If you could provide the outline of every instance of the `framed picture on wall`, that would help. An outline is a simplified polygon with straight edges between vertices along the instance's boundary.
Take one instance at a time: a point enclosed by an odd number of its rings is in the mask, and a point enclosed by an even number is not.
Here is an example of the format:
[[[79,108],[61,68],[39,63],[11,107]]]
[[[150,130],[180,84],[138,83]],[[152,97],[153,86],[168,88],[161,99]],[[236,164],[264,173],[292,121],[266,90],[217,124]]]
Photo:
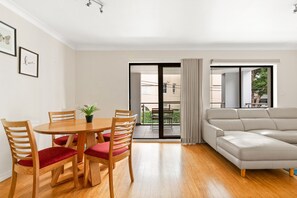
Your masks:
[[[38,78],[39,66],[39,55],[36,53],[22,47],[19,47],[19,73],[21,74],[30,76]]]
[[[16,29],[1,21],[0,22],[0,52],[4,53],[9,55],[16,56]]]

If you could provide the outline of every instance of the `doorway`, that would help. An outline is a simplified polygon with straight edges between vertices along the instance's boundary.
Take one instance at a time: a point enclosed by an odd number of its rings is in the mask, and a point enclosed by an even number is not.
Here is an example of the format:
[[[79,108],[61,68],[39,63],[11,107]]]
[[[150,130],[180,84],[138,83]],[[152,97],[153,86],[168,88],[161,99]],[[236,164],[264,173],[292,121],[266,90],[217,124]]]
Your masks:
[[[181,94],[180,73],[180,63],[129,63],[129,109],[138,114],[137,125],[134,135],[134,138],[139,139],[180,139],[180,98]]]

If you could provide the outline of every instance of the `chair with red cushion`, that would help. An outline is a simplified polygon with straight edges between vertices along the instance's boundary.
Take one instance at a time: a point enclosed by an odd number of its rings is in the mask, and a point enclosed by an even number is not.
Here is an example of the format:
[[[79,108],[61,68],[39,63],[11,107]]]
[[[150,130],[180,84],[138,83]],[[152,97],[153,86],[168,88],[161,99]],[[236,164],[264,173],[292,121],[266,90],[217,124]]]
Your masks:
[[[12,158],[12,177],[11,186],[9,194],[9,197],[13,197],[16,188],[17,176],[19,174],[26,174],[33,175],[33,193],[32,197],[39,197],[39,176],[45,173],[59,168],[69,162],[72,162],[73,171],[73,175],[75,187],[78,187],[77,162],[77,151],[73,149],[64,147],[52,147],[48,148],[38,151],[32,127],[29,121],[9,122],[2,118],[2,123],[4,127],[8,140],[10,146]],[[52,185],[56,185],[56,181],[52,181]]]
[[[133,115],[132,111],[126,110],[115,110],[115,117],[128,117]],[[105,142],[110,141],[110,133],[106,133],[102,135],[104,136],[103,137]]]
[[[91,161],[101,163],[108,166],[109,178],[110,197],[112,198],[114,197],[113,182],[113,164],[127,157],[128,157],[130,176],[132,183],[134,180],[132,165],[132,141],[133,133],[135,128],[136,120],[137,115],[124,118],[113,118],[112,123],[111,133],[109,142],[99,143],[89,148],[85,151],[84,172],[84,186],[86,186],[88,181],[89,169],[89,162]]]
[[[65,111],[55,112],[51,112],[47,113],[49,114],[50,123],[62,121],[69,120],[75,120],[76,118],[76,114],[75,110],[71,110],[73,111]],[[65,146],[74,147],[77,143],[78,139],[78,135],[76,134],[71,136],[73,136],[73,141],[68,144],[70,145],[67,145],[67,140],[68,142],[69,135],[56,138],[55,135],[52,135],[52,146]]]

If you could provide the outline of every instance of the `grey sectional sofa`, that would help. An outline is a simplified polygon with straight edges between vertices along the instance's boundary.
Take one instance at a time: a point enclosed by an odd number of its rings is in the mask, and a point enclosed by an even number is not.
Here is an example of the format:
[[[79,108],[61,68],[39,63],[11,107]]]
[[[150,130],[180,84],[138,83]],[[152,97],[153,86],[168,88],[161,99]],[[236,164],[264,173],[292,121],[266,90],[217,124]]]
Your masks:
[[[294,172],[294,168],[297,168],[297,108],[273,108],[269,109],[209,109],[206,113],[206,119],[203,124],[203,139],[212,147],[239,168],[241,169],[241,175],[244,177],[246,173],[246,169],[273,169],[286,168],[290,169],[290,176],[293,176]]]

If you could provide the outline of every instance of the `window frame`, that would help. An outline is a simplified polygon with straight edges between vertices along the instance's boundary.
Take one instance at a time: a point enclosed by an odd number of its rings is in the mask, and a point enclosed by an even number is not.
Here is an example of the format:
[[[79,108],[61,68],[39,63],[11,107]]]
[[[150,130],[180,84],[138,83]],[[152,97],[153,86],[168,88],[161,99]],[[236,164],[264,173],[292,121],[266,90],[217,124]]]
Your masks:
[[[273,65],[231,65],[221,65],[223,66],[215,65],[211,65],[210,68],[210,74],[212,74],[212,69],[215,68],[238,68],[239,70],[239,108],[245,108],[247,107],[242,107],[242,68],[257,68],[261,67],[262,68],[266,68],[270,69],[270,77],[271,81],[270,88],[271,89],[270,91],[271,95],[270,93],[271,106],[268,106],[268,108],[270,108],[274,107],[274,102],[273,98],[274,94],[273,90],[274,88],[273,69]],[[210,100],[210,104],[211,106],[211,102]],[[211,90],[210,93],[211,95]],[[225,106],[224,108],[226,108]],[[210,97],[211,99],[211,96]]]

